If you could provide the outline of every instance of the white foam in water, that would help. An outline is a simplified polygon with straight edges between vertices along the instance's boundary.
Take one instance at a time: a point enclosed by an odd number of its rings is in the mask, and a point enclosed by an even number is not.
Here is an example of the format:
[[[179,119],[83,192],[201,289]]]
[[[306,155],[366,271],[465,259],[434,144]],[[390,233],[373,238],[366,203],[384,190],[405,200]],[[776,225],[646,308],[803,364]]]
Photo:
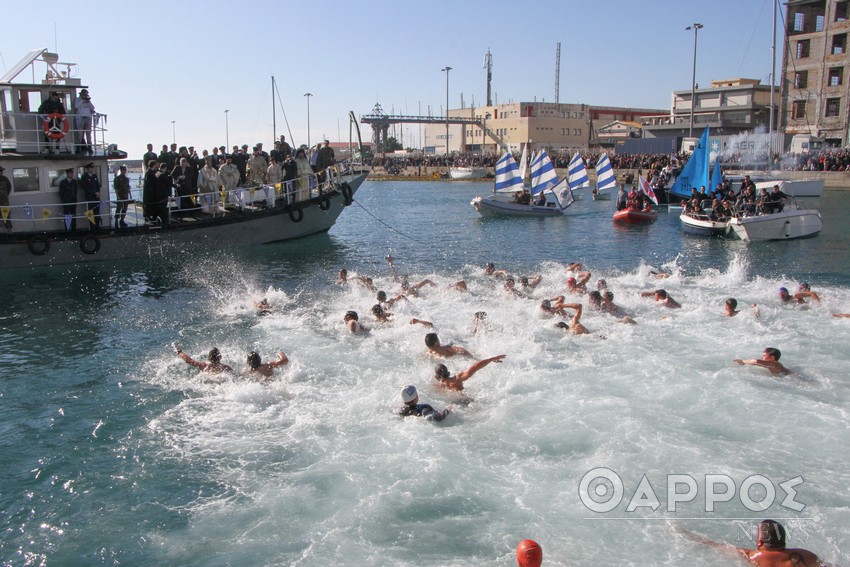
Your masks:
[[[394,305],[394,324],[376,324],[370,313],[375,293],[355,284],[288,293],[243,279],[210,289],[207,320],[195,320],[183,348],[200,358],[215,340],[226,362],[242,370],[246,351],[256,349],[266,361],[282,349],[292,361],[269,387],[239,380],[207,385],[189,366],[164,354],[153,380],[163,387],[189,394],[151,422],[149,443],[162,459],[178,459],[203,472],[219,490],[202,496],[182,511],[190,517],[186,531],[149,534],[173,560],[214,557],[216,562],[303,565],[512,565],[516,543],[528,537],[542,543],[545,565],[630,565],[737,564],[733,555],[688,540],[674,529],[681,526],[716,540],[753,548],[741,530],[768,516],[791,527],[791,545],[813,549],[826,561],[846,561],[850,542],[850,476],[846,465],[850,321],[829,316],[833,312],[850,312],[850,292],[840,287],[815,288],[824,300],[803,308],[778,305],[777,289],[797,282],[758,278],[747,282],[744,262],[733,256],[728,268],[689,278],[672,265],[661,267],[673,276],[657,280],[645,264],[632,273],[594,273],[588,287],[603,276],[620,304],[639,321],[634,327],[588,309],[582,319],[591,335],[567,336],[537,309],[541,300],[565,293],[566,269],[551,262],[539,266],[544,280],[528,299],[514,298],[474,265],[452,273],[411,274],[411,283],[430,278],[438,287],[423,286],[420,297]],[[468,404],[459,396],[433,387],[434,359],[425,354],[425,327],[408,324],[412,317],[433,321],[441,341],[462,344],[481,357],[507,353],[505,363],[488,365],[467,382]],[[750,512],[738,498],[705,512],[705,474],[728,474],[739,486],[748,476],[763,475],[776,487],[776,502],[765,511]],[[594,513],[578,498],[581,477],[599,466],[615,471],[624,483],[624,502],[609,513]],[[442,423],[396,416],[402,387],[415,383],[423,402],[456,410]],[[667,512],[667,474],[691,474],[700,486],[697,499]],[[766,346],[778,347],[793,376],[775,378],[762,369],[734,364],[733,358],[758,358]],[[659,509],[625,510],[644,474],[659,498]],[[796,500],[806,505],[801,512],[780,505],[785,494],[777,484],[801,475]],[[352,308],[372,331],[366,337],[348,335],[341,316]],[[664,287],[684,308],[668,310],[638,293]],[[390,297],[400,289],[385,272],[368,274]],[[254,314],[253,301],[265,296],[276,310],[263,318]],[[736,296],[742,313],[733,319],[722,316],[724,300]],[[489,328],[472,336],[473,313],[487,311]],[[452,373],[467,367],[473,360],[456,356],[445,361]],[[467,280],[469,293],[447,289],[458,278]],[[755,317],[749,304],[757,302],[762,317]]]

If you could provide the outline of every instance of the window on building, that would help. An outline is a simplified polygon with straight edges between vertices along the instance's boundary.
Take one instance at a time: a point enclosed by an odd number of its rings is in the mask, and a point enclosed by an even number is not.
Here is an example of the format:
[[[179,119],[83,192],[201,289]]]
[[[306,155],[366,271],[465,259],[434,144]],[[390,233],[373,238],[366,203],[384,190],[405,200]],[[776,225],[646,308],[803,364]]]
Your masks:
[[[34,192],[39,190],[39,184],[38,167],[31,167],[29,168],[14,168],[12,174],[13,179],[12,180],[13,189],[15,193],[26,192]]]
[[[841,98],[828,98],[826,101],[825,113],[825,117],[835,117],[839,116]]]
[[[843,67],[834,67],[829,69],[828,80],[828,86],[840,86],[843,81]]]
[[[792,108],[792,119],[802,119],[806,117],[806,100],[799,100],[797,101],[793,101]]]
[[[798,32],[802,32],[804,29],[804,13],[795,13],[793,21],[793,31]]]
[[[834,55],[844,54],[846,50],[847,38],[847,34],[838,34],[833,36],[831,53]]]
[[[796,58],[800,59],[809,57],[810,44],[810,40],[807,39],[798,41],[796,45]]]
[[[802,89],[807,87],[807,81],[808,71],[797,71],[794,76],[794,88]]]
[[[835,22],[846,21],[848,18],[848,1],[844,0],[836,3],[835,12]]]
[[[826,17],[822,15],[818,15],[816,16],[815,25],[815,30],[816,32],[820,32],[824,30],[825,18]]]

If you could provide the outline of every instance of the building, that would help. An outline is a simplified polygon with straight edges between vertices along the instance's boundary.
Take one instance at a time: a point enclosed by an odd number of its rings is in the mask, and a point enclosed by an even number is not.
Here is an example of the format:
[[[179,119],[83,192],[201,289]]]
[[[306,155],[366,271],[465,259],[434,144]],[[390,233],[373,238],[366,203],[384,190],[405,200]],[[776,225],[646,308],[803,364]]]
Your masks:
[[[635,122],[640,116],[653,115],[668,115],[667,110],[604,107],[582,104],[535,102],[520,102],[497,105],[449,110],[449,117],[479,120],[482,124],[448,124],[448,152],[469,152],[498,154],[504,146],[516,153],[521,151],[523,144],[527,142],[532,150],[545,148],[552,151],[584,150],[599,144],[600,137],[594,128],[619,120]],[[446,124],[426,124],[424,145],[426,153],[446,154]],[[484,127],[488,135],[484,136]]]
[[[710,88],[694,88],[693,123],[693,137],[698,137],[705,127],[709,125],[712,135],[735,135],[763,128],[766,132],[770,123],[770,85],[763,85],[757,79],[736,78],[727,80],[712,81]],[[648,116],[640,118],[644,128],[644,137],[674,137],[679,138],[691,136],[691,90],[673,91],[671,111],[665,116]],[[779,89],[775,89],[774,113],[778,113]]]
[[[840,146],[848,146],[850,125],[850,96],[847,67],[850,60],[848,53],[848,33],[850,29],[850,9],[848,0],[789,0],[786,5],[786,37],[782,68],[782,121],[786,134],[806,134],[822,138],[829,144]]]

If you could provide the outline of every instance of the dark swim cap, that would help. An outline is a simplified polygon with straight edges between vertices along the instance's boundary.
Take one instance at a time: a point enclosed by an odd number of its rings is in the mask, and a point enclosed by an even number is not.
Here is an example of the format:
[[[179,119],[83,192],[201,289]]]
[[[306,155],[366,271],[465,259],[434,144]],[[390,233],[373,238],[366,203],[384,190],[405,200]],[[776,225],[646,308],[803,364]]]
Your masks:
[[[255,351],[251,351],[247,357],[247,363],[250,368],[254,369],[258,368],[261,364],[261,358],[259,354]]]
[[[208,360],[211,362],[216,363],[220,362],[221,358],[221,356],[220,352],[218,348],[214,347],[209,351],[208,356]]]

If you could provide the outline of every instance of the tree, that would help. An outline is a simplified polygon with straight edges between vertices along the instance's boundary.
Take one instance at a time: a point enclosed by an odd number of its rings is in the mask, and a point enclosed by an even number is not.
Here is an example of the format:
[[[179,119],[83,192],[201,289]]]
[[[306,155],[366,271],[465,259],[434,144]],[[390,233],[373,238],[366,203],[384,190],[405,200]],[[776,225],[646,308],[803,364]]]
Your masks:
[[[384,151],[386,152],[390,152],[403,149],[402,143],[399,143],[397,139],[393,137],[388,137],[385,144]]]

